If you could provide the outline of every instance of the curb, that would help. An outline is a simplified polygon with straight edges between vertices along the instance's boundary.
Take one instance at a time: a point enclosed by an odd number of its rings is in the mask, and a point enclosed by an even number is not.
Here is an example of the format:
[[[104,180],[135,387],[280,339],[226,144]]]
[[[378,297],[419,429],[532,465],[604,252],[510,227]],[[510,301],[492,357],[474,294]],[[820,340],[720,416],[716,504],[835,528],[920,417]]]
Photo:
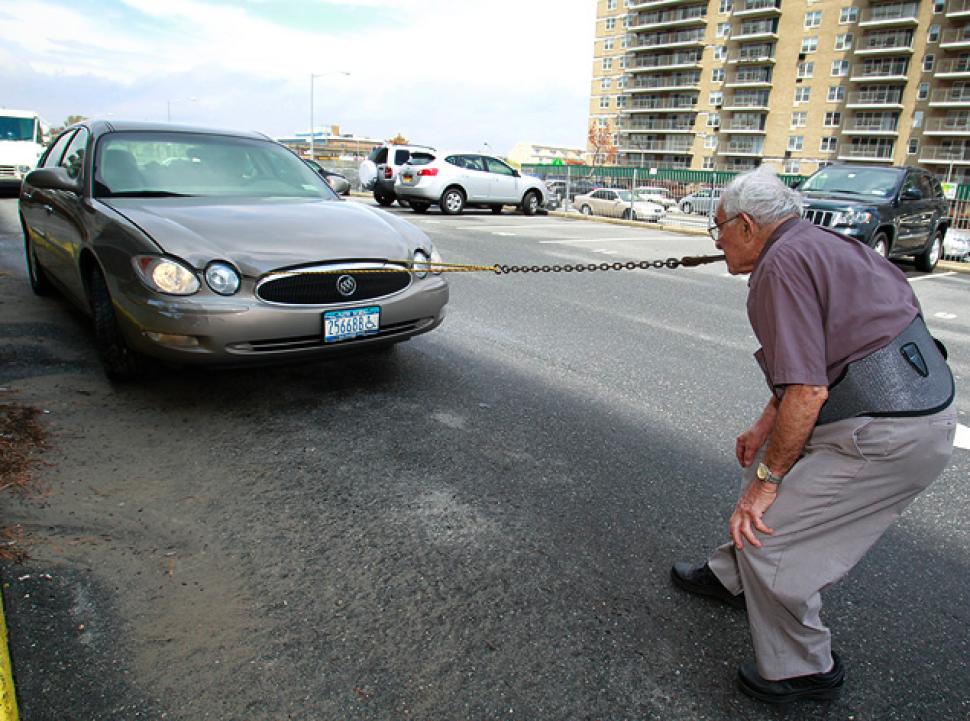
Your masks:
[[[3,608],[2,594],[0,594],[0,721],[18,721],[18,713],[12,667],[8,645],[8,635]]]

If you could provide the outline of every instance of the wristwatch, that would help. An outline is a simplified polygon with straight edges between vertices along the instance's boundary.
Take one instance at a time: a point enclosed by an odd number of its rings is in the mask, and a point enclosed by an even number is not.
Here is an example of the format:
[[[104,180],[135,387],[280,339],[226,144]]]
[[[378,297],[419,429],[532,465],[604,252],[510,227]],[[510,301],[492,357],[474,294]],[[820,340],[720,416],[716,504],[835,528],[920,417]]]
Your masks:
[[[759,480],[775,485],[779,485],[782,483],[784,476],[775,474],[769,468],[765,463],[761,462],[758,466],[756,471],[756,475]]]

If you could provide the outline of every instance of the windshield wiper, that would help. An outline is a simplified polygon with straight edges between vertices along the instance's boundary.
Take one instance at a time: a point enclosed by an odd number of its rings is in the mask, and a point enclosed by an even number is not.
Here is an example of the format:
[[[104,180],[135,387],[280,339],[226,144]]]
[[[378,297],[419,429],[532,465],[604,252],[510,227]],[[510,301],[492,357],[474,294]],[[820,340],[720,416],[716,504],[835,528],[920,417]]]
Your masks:
[[[168,197],[196,197],[190,194],[180,193],[168,191],[152,190],[133,190],[129,191],[111,192],[104,197],[113,197],[117,198],[124,197],[149,197],[153,198]]]

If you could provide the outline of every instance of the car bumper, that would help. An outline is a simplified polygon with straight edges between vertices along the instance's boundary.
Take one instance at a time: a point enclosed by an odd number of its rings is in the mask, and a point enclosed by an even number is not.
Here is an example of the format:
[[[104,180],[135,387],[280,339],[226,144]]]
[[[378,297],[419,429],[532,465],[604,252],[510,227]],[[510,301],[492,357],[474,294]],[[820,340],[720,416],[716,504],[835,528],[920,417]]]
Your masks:
[[[394,191],[397,196],[404,199],[435,203],[439,201],[442,192],[439,184],[426,184],[408,185],[399,183],[394,186]]]
[[[434,329],[442,322],[449,296],[448,283],[438,275],[421,280],[415,279],[408,288],[391,296],[323,306],[282,306],[264,302],[252,296],[252,284],[248,282],[237,296],[226,298],[210,296],[181,298],[160,296],[134,286],[111,290],[120,324],[128,342],[133,348],[149,356],[170,362],[195,365],[255,365],[292,361],[378,347],[402,341]],[[324,311],[379,305],[381,312],[379,333],[353,339],[328,343],[324,341],[323,320]]]

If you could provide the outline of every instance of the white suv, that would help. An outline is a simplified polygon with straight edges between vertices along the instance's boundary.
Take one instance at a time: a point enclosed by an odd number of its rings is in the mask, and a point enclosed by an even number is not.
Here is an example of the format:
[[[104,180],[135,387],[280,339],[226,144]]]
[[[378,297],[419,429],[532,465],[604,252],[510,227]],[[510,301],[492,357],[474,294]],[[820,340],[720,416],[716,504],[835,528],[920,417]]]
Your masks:
[[[540,178],[522,174],[498,158],[477,153],[423,153],[414,155],[401,169],[395,182],[394,191],[398,198],[407,202],[415,212],[422,213],[436,203],[444,214],[458,215],[468,206],[489,207],[495,213],[500,213],[505,205],[517,205],[525,215],[534,215],[546,202],[549,190]]]
[[[429,157],[434,151],[433,147],[418,145],[395,145],[385,143],[372,149],[366,160],[359,165],[359,178],[364,190],[373,190],[375,200],[382,206],[389,207],[397,200],[394,185],[401,167],[415,154]]]

